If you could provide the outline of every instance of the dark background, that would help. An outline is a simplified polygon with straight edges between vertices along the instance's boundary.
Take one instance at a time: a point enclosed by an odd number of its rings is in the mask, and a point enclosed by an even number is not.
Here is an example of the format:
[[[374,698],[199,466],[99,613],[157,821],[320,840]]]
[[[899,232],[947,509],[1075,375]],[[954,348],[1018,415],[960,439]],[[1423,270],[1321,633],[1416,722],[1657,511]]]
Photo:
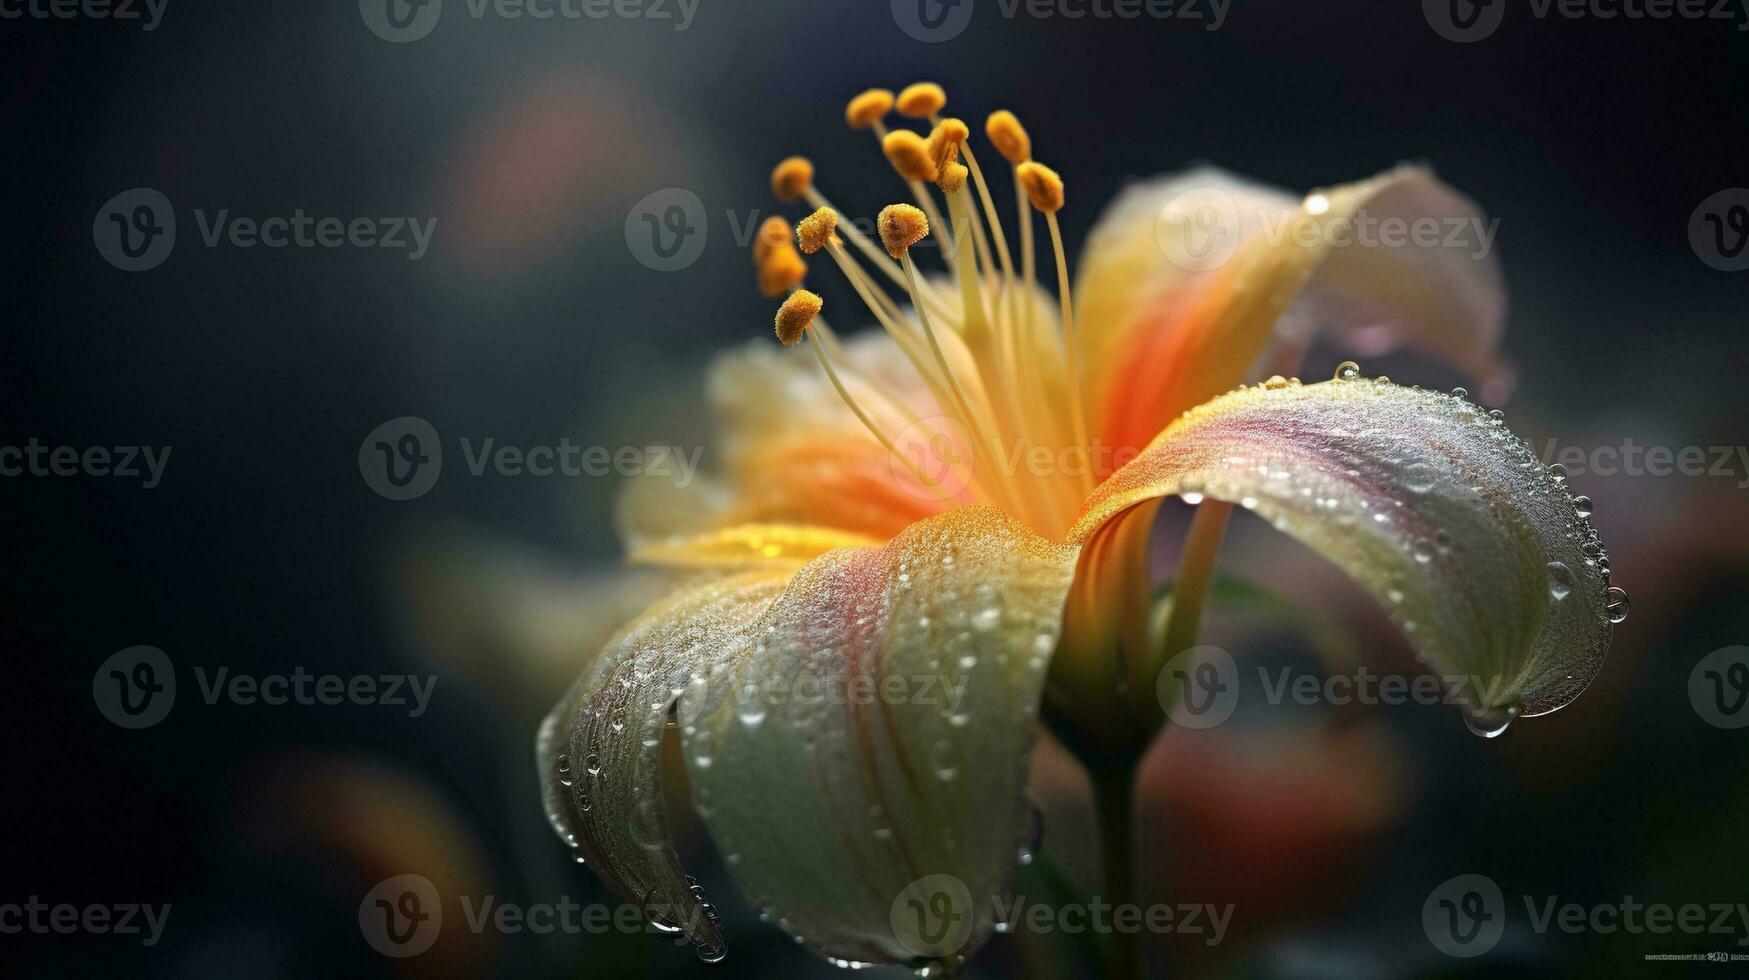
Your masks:
[[[1505,348],[1520,372],[1508,419],[1534,443],[1742,446],[1749,431],[1744,274],[1715,271],[1689,247],[1689,217],[1710,194],[1749,183],[1742,77],[1749,38],[1734,22],[1538,18],[1514,3],[1494,36],[1466,45],[1440,38],[1416,3],[1233,0],[1225,22],[1005,19],[985,0],[961,37],[924,45],[899,30],[886,2],[702,2],[695,22],[475,20],[454,0],[429,38],[398,46],[371,34],[350,0],[271,5],[171,0],[157,30],[104,20],[0,20],[5,265],[1,444],[173,446],[163,484],[149,491],[124,478],[7,477],[0,595],[7,814],[0,901],[174,903],[164,942],[149,950],[120,936],[0,936],[7,975],[683,975],[702,970],[687,951],[649,936],[502,936],[404,962],[380,958],[359,936],[357,902],[383,876],[417,870],[519,903],[605,897],[544,827],[531,762],[533,724],[562,690],[487,644],[466,661],[434,649],[416,588],[418,556],[477,548],[560,581],[611,565],[615,479],[469,477],[453,456],[432,493],[404,503],[374,495],[358,473],[359,442],[384,419],[420,415],[444,434],[519,445],[684,443],[701,438],[699,374],[713,352],[771,329],[736,228],[772,210],[766,173],[783,154],[810,154],[837,205],[870,214],[898,191],[866,135],[843,128],[842,102],[863,87],[937,79],[969,120],[1011,106],[1070,185],[1064,224],[1073,255],[1103,204],[1127,182],[1205,159],[1272,184],[1305,190],[1423,158],[1495,216],[1511,304]],[[1582,901],[1749,902],[1747,733],[1706,726],[1688,704],[1689,670],[1711,649],[1749,641],[1749,516],[1742,463],[1731,477],[1579,478],[1635,607],[1595,688],[1568,710],[1484,743],[1433,707],[1382,711],[1401,759],[1400,809],[1363,839],[1303,845],[1334,865],[1307,878],[1294,863],[1254,869],[1259,887],[1300,897],[1195,970],[1248,977],[1687,972],[1642,954],[1736,949],[1736,937],[1509,935],[1491,960],[1467,964],[1432,952],[1415,911],[1434,883],[1482,870],[1513,891]],[[245,215],[436,216],[432,251],[203,248],[194,208]],[[417,720],[388,707],[204,705],[193,667],[244,673],[437,674],[432,709]],[[109,724],[92,704],[92,673],[108,655],[137,643],[162,647],[178,667],[178,705],[165,723],[134,733]],[[136,186],[161,189],[178,208],[178,246],[154,271],[118,272],[93,248],[92,219],[111,195]],[[627,250],[623,223],[636,201],[666,186],[693,189],[710,215],[704,255],[682,273],[651,272]],[[828,970],[750,914],[714,869],[732,952],[717,974]],[[977,962],[1004,971],[1026,958],[1009,947]],[[1238,529],[1235,561],[1271,541]]]

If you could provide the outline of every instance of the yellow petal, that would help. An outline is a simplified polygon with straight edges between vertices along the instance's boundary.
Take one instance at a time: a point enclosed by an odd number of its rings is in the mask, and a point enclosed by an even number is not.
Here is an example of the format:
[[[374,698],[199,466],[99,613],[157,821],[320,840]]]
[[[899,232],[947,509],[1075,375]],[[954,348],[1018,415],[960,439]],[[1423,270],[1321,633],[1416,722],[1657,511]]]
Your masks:
[[[1575,698],[1599,668],[1611,638],[1606,560],[1589,521],[1580,515],[1568,490],[1542,465],[1531,448],[1483,410],[1460,398],[1361,379],[1247,388],[1198,407],[1161,434],[1146,451],[1094,491],[1071,534],[1071,542],[1087,540],[1106,522],[1130,508],[1166,495],[1201,495],[1243,505],[1332,561],[1377,599],[1433,668],[1448,676],[1470,678],[1482,694],[1474,708],[1495,721],[1553,711]]]

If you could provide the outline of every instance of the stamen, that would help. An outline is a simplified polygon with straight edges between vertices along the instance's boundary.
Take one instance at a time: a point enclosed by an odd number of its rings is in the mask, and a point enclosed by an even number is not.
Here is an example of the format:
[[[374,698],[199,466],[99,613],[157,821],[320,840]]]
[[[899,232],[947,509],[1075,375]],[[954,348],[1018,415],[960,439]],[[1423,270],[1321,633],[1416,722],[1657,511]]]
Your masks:
[[[919,119],[928,118],[940,112],[947,105],[947,99],[944,89],[938,84],[931,82],[919,82],[908,86],[901,91],[896,101],[896,107],[900,114]]]
[[[806,158],[799,156],[791,156],[779,162],[774,168],[771,174],[771,183],[773,194],[780,201],[786,203],[792,202],[800,198],[811,185],[814,174],[813,164]]]
[[[916,207],[906,204],[897,204],[884,207],[877,218],[877,229],[890,256],[904,262],[908,249],[927,236],[929,232],[929,223],[924,213]]]
[[[823,300],[816,294],[806,290],[798,289],[789,296],[780,307],[775,318],[776,335],[783,346],[790,347],[800,341],[823,306]]]
[[[789,242],[791,238],[791,229],[787,220],[780,216],[770,216],[763,221],[756,235],[752,248],[752,254],[755,265],[763,265],[773,251]]]
[[[894,94],[889,89],[871,88],[851,99],[846,108],[845,116],[847,124],[853,129],[866,129],[877,123],[892,110],[895,100]]]
[[[951,195],[963,190],[969,174],[967,167],[955,161],[949,161],[940,172],[938,185],[943,192]]]
[[[1078,338],[1075,330],[1068,268],[1059,225],[1056,214],[1064,205],[1064,187],[1060,177],[1051,169],[1035,162],[1030,161],[1017,166],[1016,172],[1027,192],[1032,205],[1045,213],[1051,237],[1058,274],[1060,299],[1065,340],[1065,368],[1069,381],[1072,419],[1077,443],[1086,450],[1091,451],[1083,403],[1078,351]],[[1082,481],[1087,491],[1092,492],[1093,482],[1089,467],[1082,467]]]
[[[814,254],[836,239],[835,231],[837,223],[837,214],[829,208],[819,208],[798,224],[796,231],[801,251],[807,254]]]
[[[766,298],[774,298],[801,285],[807,271],[806,263],[796,249],[786,241],[783,245],[772,249],[764,261],[759,266],[757,278],[759,289]]]
[[[998,110],[987,117],[985,128],[986,136],[1006,160],[1016,165],[1031,161],[1031,143],[1029,135],[1014,114],[1008,110]]]
[[[938,177],[937,167],[926,141],[912,130],[900,129],[889,133],[882,139],[882,149],[889,162],[902,177],[909,181],[935,181]]]

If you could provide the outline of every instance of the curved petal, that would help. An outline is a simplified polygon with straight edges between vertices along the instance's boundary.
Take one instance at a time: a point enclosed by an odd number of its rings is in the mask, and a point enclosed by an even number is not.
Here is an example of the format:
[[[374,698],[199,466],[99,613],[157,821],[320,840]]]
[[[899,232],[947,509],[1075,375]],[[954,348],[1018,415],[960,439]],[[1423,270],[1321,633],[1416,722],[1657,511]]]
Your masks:
[[[1308,385],[1285,383],[1241,389],[1192,410],[1159,435],[1146,451],[1094,491],[1070,537],[1084,542],[1105,522],[1143,502],[1170,494],[1226,500],[1249,508],[1335,563],[1381,603],[1433,668],[1481,684],[1483,704],[1471,706],[1485,725],[1556,710],[1575,698],[1598,670],[1610,640],[1608,563],[1595,532],[1563,483],[1497,418],[1460,398],[1361,378]]]
[[[751,650],[758,618],[782,590],[787,576],[766,571],[694,584],[659,603],[619,633],[585,671],[542,725],[537,741],[537,759],[547,814],[556,831],[623,897],[640,903],[655,923],[684,930],[707,958],[720,958],[724,944],[713,913],[685,877],[675,852],[662,804],[660,751],[662,734],[671,708],[690,679],[722,664],[735,664]]]
[[[1245,380],[1273,337],[1303,346],[1311,329],[1326,325],[1365,337],[1367,354],[1376,354],[1400,339],[1425,348],[1478,376],[1492,375],[1505,306],[1500,274],[1492,253],[1492,229],[1473,203],[1441,183],[1425,167],[1403,166],[1367,180],[1315,193],[1301,200],[1208,168],[1133,188],[1112,205],[1091,237],[1077,288],[1090,381],[1090,410],[1100,436],[1117,447],[1138,447],[1178,414]]]
[[[885,547],[832,552],[805,567],[760,618],[757,644],[738,669],[727,661],[689,688],[679,708],[695,804],[743,890],[793,934],[827,955],[852,961],[916,963],[974,949],[994,928],[991,899],[1002,894],[1015,866],[1026,823],[1022,792],[1046,663],[1058,637],[1063,599],[1074,571],[1076,549],[1048,543],[991,507],[956,510],[909,528]],[[952,922],[909,927],[909,899],[951,902]]]

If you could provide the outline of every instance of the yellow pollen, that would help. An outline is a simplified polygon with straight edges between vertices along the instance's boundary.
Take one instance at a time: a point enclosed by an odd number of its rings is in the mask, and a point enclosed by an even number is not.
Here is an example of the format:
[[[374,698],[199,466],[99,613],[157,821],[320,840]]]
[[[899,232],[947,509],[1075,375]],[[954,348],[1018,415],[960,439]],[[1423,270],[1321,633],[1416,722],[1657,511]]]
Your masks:
[[[775,317],[776,336],[785,347],[798,343],[824,305],[820,296],[807,290],[796,290],[781,305]]]
[[[883,152],[896,171],[907,180],[932,181],[937,179],[938,173],[925,140],[913,131],[902,129],[889,133],[883,141]]]
[[[758,285],[762,294],[768,298],[775,298],[800,285],[807,272],[806,263],[794,247],[786,242],[783,246],[774,248],[758,269]]]
[[[792,156],[783,160],[773,168],[771,175],[771,183],[773,194],[781,201],[787,203],[800,198],[812,184],[814,173],[814,166],[806,157]]]
[[[1008,110],[999,110],[988,115],[985,127],[986,136],[1004,158],[1013,164],[1021,164],[1031,160],[1031,145],[1030,136],[1014,114]]]
[[[877,218],[877,228],[886,250],[895,260],[904,256],[908,249],[927,236],[929,232],[928,220],[923,212],[915,206],[904,204],[896,204],[884,207]]]
[[[788,221],[778,215],[766,218],[762,223],[754,240],[752,250],[753,259],[756,265],[763,265],[774,250],[788,244],[791,239],[791,229]]]
[[[949,117],[933,128],[926,142],[926,147],[933,162],[938,170],[959,158],[960,147],[969,136],[969,129],[963,121]]]
[[[834,240],[837,221],[837,214],[829,208],[819,208],[797,225],[797,235],[801,251],[810,255],[816,253]]]
[[[903,115],[915,118],[928,118],[941,111],[947,103],[947,97],[941,85],[931,82],[920,82],[908,86],[899,93],[896,103],[897,110]]]
[[[845,115],[847,124],[853,129],[864,129],[869,128],[878,122],[892,110],[895,100],[893,93],[887,89],[871,88],[851,99],[846,108]]]
[[[948,161],[941,170],[938,185],[944,193],[953,194],[963,189],[970,173],[966,166],[956,161]]]
[[[1034,208],[1047,214],[1054,214],[1064,206],[1064,185],[1059,175],[1053,170],[1037,162],[1027,161],[1017,167],[1016,172]]]

